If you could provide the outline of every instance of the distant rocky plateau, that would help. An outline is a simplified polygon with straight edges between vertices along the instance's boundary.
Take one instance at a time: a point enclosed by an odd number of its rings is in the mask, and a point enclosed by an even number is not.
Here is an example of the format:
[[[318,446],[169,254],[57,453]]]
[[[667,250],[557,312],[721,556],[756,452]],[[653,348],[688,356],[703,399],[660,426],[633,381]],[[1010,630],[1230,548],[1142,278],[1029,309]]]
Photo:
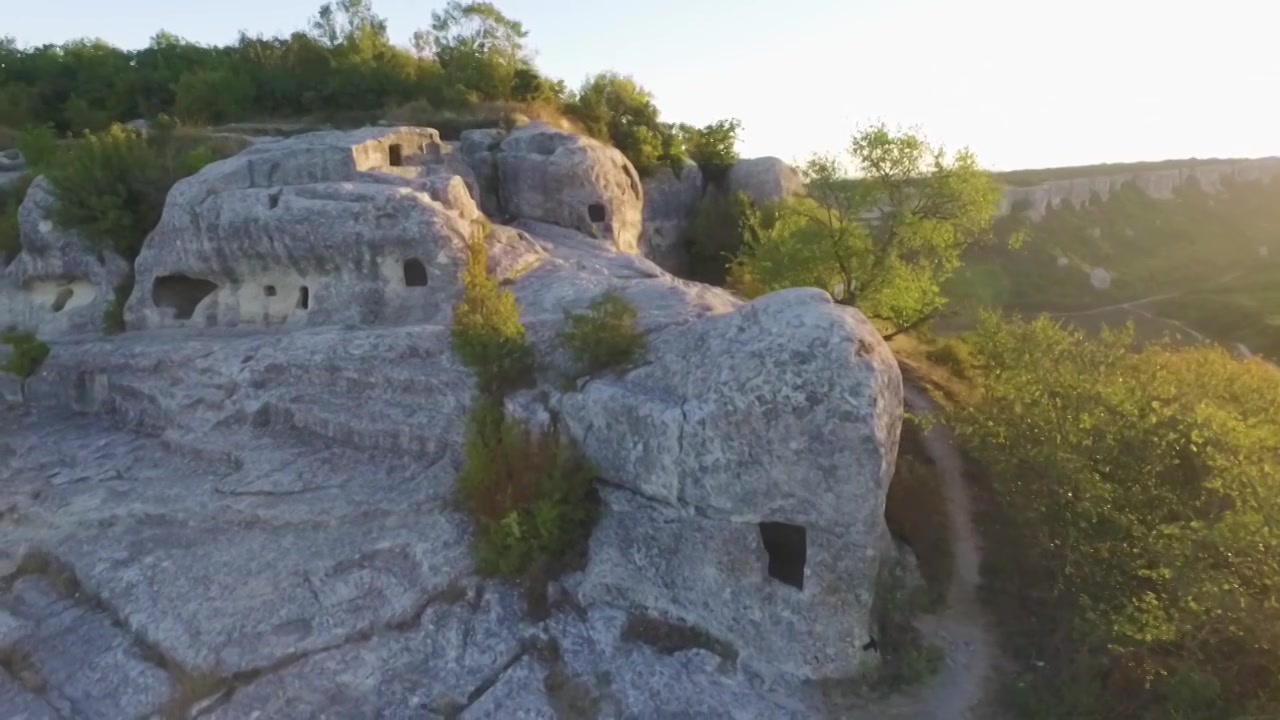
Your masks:
[[[37,178],[20,210],[22,252],[0,276],[0,324],[36,332],[53,350],[31,379],[5,378],[0,427],[0,717],[65,718],[781,718],[823,715],[815,684],[856,676],[876,661],[871,613],[877,577],[911,565],[885,529],[884,506],[903,415],[903,382],[891,353],[866,318],[816,289],[789,289],[746,303],[726,291],[677,279],[679,233],[705,190],[695,167],[642,180],[619,151],[536,123],[510,132],[477,129],[447,143],[432,129],[404,127],[322,132],[256,144],[177,183],[134,265],[51,222],[53,187]],[[532,424],[558,422],[597,467],[602,510],[584,567],[535,592],[478,576],[471,557],[469,520],[451,502],[474,379],[450,351],[449,324],[467,241],[487,216],[490,269],[514,293],[540,362],[538,387],[507,397],[507,412]],[[632,369],[563,381],[570,365],[556,341],[567,311],[581,310],[608,289],[633,302],[649,346],[644,361]],[[767,158],[739,162],[725,182],[764,201],[799,191],[799,175],[779,160]],[[104,337],[101,318],[130,271],[136,280],[123,308],[127,332]]]

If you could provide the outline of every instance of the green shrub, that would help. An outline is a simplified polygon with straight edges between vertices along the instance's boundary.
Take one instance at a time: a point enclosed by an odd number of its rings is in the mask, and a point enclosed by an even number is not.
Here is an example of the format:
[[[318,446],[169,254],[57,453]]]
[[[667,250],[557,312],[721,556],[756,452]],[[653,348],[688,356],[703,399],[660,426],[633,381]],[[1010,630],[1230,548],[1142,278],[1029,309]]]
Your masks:
[[[7,360],[0,366],[0,370],[25,378],[33,375],[44,361],[49,353],[49,346],[41,341],[32,333],[11,330],[0,335],[0,342],[10,345],[12,349],[11,353]]]
[[[231,67],[201,69],[183,74],[175,86],[175,96],[174,113],[185,121],[209,124],[228,121],[246,116],[253,104],[254,88],[251,80]]]
[[[451,333],[453,348],[461,360],[476,376],[481,393],[497,396],[530,383],[533,375],[534,361],[532,348],[525,343],[525,330],[519,319],[519,309],[514,296],[509,290],[500,287],[497,280],[487,271],[487,250],[483,236],[471,240],[467,263],[462,273],[463,295],[454,306]]]
[[[863,679],[869,689],[876,694],[885,695],[922,682],[937,673],[946,654],[940,647],[927,641],[914,623],[917,614],[926,610],[927,602],[922,593],[913,593],[905,584],[901,577],[890,572],[882,572],[877,580],[873,611],[880,661],[873,673]]]
[[[723,179],[728,170],[739,158],[736,145],[742,122],[736,119],[724,119],[700,128],[682,126],[683,134],[683,146],[690,159],[697,163],[705,178],[717,183]]]
[[[596,501],[592,486],[594,471],[569,440],[561,437],[557,431],[534,432],[519,422],[505,418],[500,399],[484,394],[477,396],[468,418],[465,442],[465,463],[458,480],[458,497],[475,522],[474,551],[479,571],[486,574],[514,577],[535,569],[553,575],[581,557],[596,517]]]
[[[1045,319],[1010,323],[986,314],[971,340],[980,389],[972,403],[950,409],[945,416],[965,447],[987,472],[996,522],[983,522],[985,530],[1002,534],[986,544],[999,557],[983,570],[1020,665],[1034,658],[1047,668],[1022,679],[1020,693],[1055,711],[1023,714],[1033,717],[1231,718],[1268,716],[1251,703],[1280,704],[1280,610],[1274,592],[1280,581],[1280,485],[1280,369],[1258,360],[1240,361],[1211,346],[1182,349],[1159,343],[1137,350],[1132,328],[1091,338]],[[1081,705],[1079,688],[1093,688],[1092,702]],[[1058,710],[1069,702],[1082,710],[1067,716]]]
[[[100,133],[90,134],[66,148],[49,167],[47,173],[58,199],[54,220],[61,226],[79,230],[101,248],[110,249],[131,260],[137,256],[147,235],[158,223],[169,190],[176,181],[191,174],[218,157],[216,149],[197,135],[180,132],[163,116],[156,122],[157,128],[146,133],[117,124]]]
[[[105,308],[102,323],[103,334],[112,335],[121,333],[126,330],[124,315],[125,306],[134,286],[134,278],[131,273],[120,285],[115,288],[112,300]]]
[[[586,312],[578,313],[565,312],[565,326],[560,335],[560,341],[585,373],[591,373],[610,368],[619,368],[635,363],[645,353],[646,343],[644,335],[636,326],[637,310],[631,302],[615,291],[606,291],[591,303]]]
[[[45,172],[59,154],[60,144],[52,126],[45,125],[30,127],[22,133],[18,140],[18,146],[29,173],[35,175]]]

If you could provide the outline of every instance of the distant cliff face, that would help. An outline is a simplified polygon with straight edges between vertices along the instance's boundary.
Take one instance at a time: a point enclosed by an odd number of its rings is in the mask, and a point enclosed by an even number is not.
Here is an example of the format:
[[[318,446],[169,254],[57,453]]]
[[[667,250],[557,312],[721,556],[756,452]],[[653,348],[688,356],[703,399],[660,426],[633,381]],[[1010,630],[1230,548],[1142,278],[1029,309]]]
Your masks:
[[[1173,197],[1175,189],[1193,177],[1198,179],[1202,188],[1208,192],[1220,192],[1224,180],[1247,181],[1267,180],[1280,174],[1280,156],[1190,167],[1115,174],[1056,181],[1030,186],[1005,188],[998,215],[1008,214],[1013,207],[1024,206],[1027,218],[1034,220],[1040,220],[1049,208],[1069,201],[1076,209],[1088,203],[1094,192],[1104,199],[1130,181],[1151,197],[1165,199]]]

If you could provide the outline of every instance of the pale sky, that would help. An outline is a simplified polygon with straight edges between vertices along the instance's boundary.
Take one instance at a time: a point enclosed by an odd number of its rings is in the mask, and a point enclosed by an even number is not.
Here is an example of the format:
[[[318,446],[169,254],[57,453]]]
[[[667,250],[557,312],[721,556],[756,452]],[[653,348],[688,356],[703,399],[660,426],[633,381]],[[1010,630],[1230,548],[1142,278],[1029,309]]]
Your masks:
[[[743,155],[775,155],[794,162],[816,151],[841,151],[853,129],[873,120],[918,127],[950,148],[968,145],[992,170],[1191,157],[1250,157],[1280,154],[1280,10],[1269,0],[1074,0],[1068,3],[998,0],[498,0],[497,6],[526,25],[542,71],[576,86],[588,73],[609,68],[631,74],[654,94],[665,119],[702,124],[723,117],[737,117],[744,123]],[[0,31],[27,45],[93,35],[124,47],[142,47],[159,28],[202,43],[232,42],[239,30],[276,34],[302,28],[320,0],[111,0],[2,0],[4,23]],[[403,44],[444,0],[374,0],[374,9],[389,20],[391,39]]]

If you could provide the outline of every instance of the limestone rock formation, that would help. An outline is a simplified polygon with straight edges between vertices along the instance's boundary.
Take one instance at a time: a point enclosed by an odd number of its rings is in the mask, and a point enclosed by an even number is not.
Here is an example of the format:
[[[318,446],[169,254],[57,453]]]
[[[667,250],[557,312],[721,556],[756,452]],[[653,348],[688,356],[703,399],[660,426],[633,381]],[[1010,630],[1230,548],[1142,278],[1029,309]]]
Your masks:
[[[689,259],[685,232],[695,215],[704,190],[704,177],[694,162],[687,162],[678,176],[671,168],[660,168],[642,181],[644,198],[643,223],[640,240],[640,252],[667,271],[679,275],[687,274]]]
[[[488,233],[491,268],[515,294],[541,367],[538,387],[507,399],[512,414],[539,423],[560,422],[598,468],[604,507],[586,568],[550,586],[541,613],[530,614],[516,589],[476,576],[468,548],[469,523],[451,500],[473,382],[451,351],[447,322],[464,240],[477,225],[473,186],[486,183],[481,173],[448,174],[454,147],[436,145],[433,131],[397,128],[303,136],[249,149],[176,185],[138,261],[138,284],[127,310],[131,328],[172,328],[100,339],[66,338],[26,385],[21,409],[0,408],[0,455],[8,462],[0,506],[0,651],[39,646],[31,661],[41,683],[0,683],[0,699],[31,711],[104,717],[192,711],[214,718],[435,717],[810,717],[816,713],[804,680],[852,675],[862,662],[875,577],[894,554],[882,517],[902,412],[900,375],[879,335],[855,309],[835,305],[821,290],[793,290],[744,303],[723,290],[678,280],[637,253],[641,191],[626,160],[545,129],[521,129],[476,153],[495,153],[501,203],[516,218]],[[575,369],[556,341],[567,310],[580,310],[611,288],[634,302],[650,348],[637,368],[564,381]],[[99,662],[80,675],[85,658],[22,600],[32,592],[77,624]],[[163,304],[182,276],[216,286],[178,317]],[[605,204],[605,221],[590,220],[592,202]]]
[[[31,185],[19,210],[21,252],[0,275],[0,327],[31,331],[46,339],[71,334],[99,332],[107,305],[115,301],[116,288],[128,277],[129,269],[127,262],[111,251],[96,247],[78,233],[64,230],[53,222],[54,192],[47,178],[39,177]]]
[[[1176,189],[1193,178],[1207,192],[1214,193],[1222,191],[1224,181],[1251,182],[1273,178],[1280,174],[1280,158],[1261,158],[1230,163],[1215,163],[1186,168],[1132,172],[1056,181],[1030,186],[1005,188],[998,214],[1004,215],[1016,208],[1032,220],[1040,220],[1049,209],[1068,203],[1077,208],[1089,203],[1094,194],[1104,200],[1126,183],[1132,183],[1143,192],[1154,198],[1161,199],[1173,198]]]
[[[870,601],[886,536],[882,506],[896,457],[902,390],[894,359],[865,319],[833,303],[823,290],[796,289],[770,294],[738,309],[656,337],[646,365],[620,378],[596,378],[563,399],[560,409],[566,424],[609,481],[631,492],[606,494],[609,510],[595,539],[583,591],[586,597],[648,607],[730,641],[750,663],[807,677],[854,675],[868,637]]]
[[[558,225],[607,241],[621,253],[636,253],[641,228],[643,195],[638,173],[621,152],[589,138],[557,130],[540,123],[532,123],[512,131],[502,140],[496,154],[499,196],[502,208],[508,216]]]
[[[161,219],[136,262],[136,288],[125,310],[130,329],[194,326],[305,326],[341,323],[377,324],[436,321],[451,303],[467,238],[479,213],[472,199],[476,182],[466,163],[432,130],[393,128],[311,134],[254,146],[178,182],[171,191]]]
[[[743,192],[759,205],[769,204],[804,192],[804,182],[799,172],[781,159],[774,157],[755,158],[738,160],[728,171],[725,182],[725,189],[731,193]]]

